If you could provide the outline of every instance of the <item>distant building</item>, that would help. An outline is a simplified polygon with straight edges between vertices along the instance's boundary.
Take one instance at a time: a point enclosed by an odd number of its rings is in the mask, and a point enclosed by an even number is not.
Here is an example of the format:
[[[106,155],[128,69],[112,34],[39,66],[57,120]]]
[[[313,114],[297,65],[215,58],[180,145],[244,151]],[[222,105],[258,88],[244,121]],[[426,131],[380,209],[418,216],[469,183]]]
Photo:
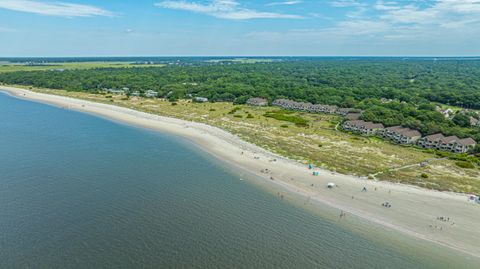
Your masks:
[[[463,153],[467,152],[471,149],[472,149],[477,145],[476,141],[471,138],[467,138],[461,139],[455,136],[450,136],[444,138],[440,140],[440,142],[438,146],[438,149],[445,151],[450,151],[456,153]]]
[[[477,119],[473,117],[470,117],[470,124],[471,126],[480,127],[480,120]]]
[[[430,148],[428,149],[434,148],[438,148],[439,144],[442,139],[444,139],[444,135],[440,133],[431,135],[421,138],[418,142],[418,145],[424,148]]]
[[[441,107],[437,106],[435,107],[436,111],[440,112],[442,114],[447,118],[451,118],[453,116],[454,112],[453,110],[449,108],[447,109],[442,109]]]
[[[121,95],[125,94],[125,91],[124,90],[110,89],[103,89],[107,92],[113,94]]]
[[[338,108],[337,106],[331,105],[314,104],[303,102],[298,102],[286,99],[277,99],[272,102],[272,105],[281,107],[285,109],[294,110],[299,110],[308,112],[313,113],[322,113],[333,114],[337,112]]]
[[[141,95],[139,91],[134,91],[129,94],[132,96],[137,96],[137,97]]]
[[[208,102],[208,98],[202,97],[195,97],[192,99],[196,102],[198,102],[203,103]]]
[[[334,112],[339,115],[345,116],[349,114],[351,110],[351,108],[339,108]]]
[[[247,100],[246,104],[254,106],[267,106],[268,104],[268,100],[263,98],[251,98]]]
[[[417,142],[422,136],[420,132],[416,130],[409,129],[407,130],[403,130],[397,133],[399,134],[394,137],[394,141],[399,144],[413,144]]]
[[[401,126],[394,126],[386,128],[385,128],[382,133],[379,134],[388,139],[389,139],[398,144],[411,144],[416,142],[421,139],[421,134],[419,131],[410,129],[411,128],[405,128]]]
[[[349,113],[344,117],[348,120],[356,120],[360,119],[360,118],[362,114],[360,113]]]
[[[145,93],[145,97],[149,98],[158,97],[158,92],[151,90],[147,90]]]
[[[374,135],[380,132],[385,128],[382,124],[376,124],[372,122],[366,122],[362,120],[351,120],[353,121],[348,121],[344,122],[342,126],[344,130],[346,130],[367,135]]]
[[[476,147],[477,144],[476,141],[471,138],[464,138],[466,139],[462,139],[458,140],[454,149],[454,152],[459,153],[463,153],[467,152]]]

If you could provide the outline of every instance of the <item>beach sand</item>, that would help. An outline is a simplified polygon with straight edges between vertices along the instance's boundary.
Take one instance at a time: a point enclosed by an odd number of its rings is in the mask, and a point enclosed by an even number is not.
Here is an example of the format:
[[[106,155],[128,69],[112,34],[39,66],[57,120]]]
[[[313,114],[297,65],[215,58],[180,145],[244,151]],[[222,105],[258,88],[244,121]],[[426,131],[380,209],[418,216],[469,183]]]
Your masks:
[[[292,192],[304,196],[306,200],[319,205],[327,205],[338,210],[338,214],[345,212],[347,218],[352,215],[410,236],[439,244],[475,257],[480,258],[480,205],[468,201],[467,195],[434,191],[406,185],[374,181],[315,168],[310,170],[307,165],[281,157],[242,140],[236,136],[218,128],[203,124],[150,114],[116,106],[59,96],[39,93],[0,85],[0,89],[20,98],[51,104],[64,108],[98,115],[109,119],[187,138],[204,150],[226,163],[255,175],[256,179],[272,184],[286,192]],[[330,189],[325,186],[330,182],[335,183],[336,187]],[[438,220],[437,217],[447,217],[447,221]],[[312,171],[319,171],[319,176],[313,176]],[[392,207],[381,206],[388,201]],[[366,186],[367,192],[361,191]]]

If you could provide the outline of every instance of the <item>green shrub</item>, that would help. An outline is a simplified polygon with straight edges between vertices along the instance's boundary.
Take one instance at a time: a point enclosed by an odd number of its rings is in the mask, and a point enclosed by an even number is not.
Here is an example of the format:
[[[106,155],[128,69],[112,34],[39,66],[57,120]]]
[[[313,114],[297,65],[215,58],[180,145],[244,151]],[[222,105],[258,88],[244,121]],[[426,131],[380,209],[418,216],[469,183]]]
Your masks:
[[[282,128],[286,128],[290,127],[286,124],[283,124],[279,126]]]
[[[249,118],[250,119],[255,117],[253,115],[249,113],[246,118]]]
[[[234,115],[234,117],[239,118],[243,118],[242,115]]]
[[[213,108],[212,108],[208,110],[211,112],[213,112],[217,110]]]
[[[171,104],[172,106],[176,106],[178,104],[176,102],[172,102]]]
[[[472,163],[464,161],[457,161],[455,164],[459,167],[467,169],[472,169],[476,167],[472,164]]]
[[[241,107],[235,107],[230,111],[229,110],[228,114],[234,114],[238,111],[241,110]]]
[[[286,115],[288,114],[281,112],[283,111],[277,111],[275,112],[268,112],[263,115],[266,117],[273,118],[277,120],[290,122],[300,127],[304,127],[308,126],[308,121],[301,117],[292,115]]]
[[[428,174],[424,173],[423,174],[422,172],[421,177],[426,179],[427,178],[429,177]]]

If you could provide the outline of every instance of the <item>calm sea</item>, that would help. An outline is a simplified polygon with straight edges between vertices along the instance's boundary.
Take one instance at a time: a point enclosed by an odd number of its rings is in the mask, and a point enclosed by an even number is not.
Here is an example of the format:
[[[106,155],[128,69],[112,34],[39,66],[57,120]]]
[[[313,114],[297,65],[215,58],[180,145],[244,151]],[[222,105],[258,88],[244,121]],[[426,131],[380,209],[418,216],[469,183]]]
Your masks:
[[[89,115],[18,99],[0,93],[0,268],[281,268],[454,268],[469,267],[468,262],[462,263],[431,250],[422,253],[422,247],[408,251],[387,241],[370,239],[286,201],[245,180],[241,181],[238,174],[222,165],[181,139],[133,127],[127,126]]]

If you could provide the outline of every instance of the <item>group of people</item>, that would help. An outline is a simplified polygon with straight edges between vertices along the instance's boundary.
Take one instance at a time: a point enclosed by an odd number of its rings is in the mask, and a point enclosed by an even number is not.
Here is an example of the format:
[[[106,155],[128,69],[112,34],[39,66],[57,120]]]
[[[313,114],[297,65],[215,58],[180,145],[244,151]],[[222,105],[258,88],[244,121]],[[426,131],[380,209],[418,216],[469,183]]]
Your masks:
[[[384,202],[383,204],[382,202],[382,206],[387,207],[385,208],[390,208],[391,206],[392,205],[388,202]]]
[[[438,220],[445,222],[450,222],[450,218],[448,217],[440,216],[442,217],[437,217],[437,221]],[[451,222],[451,225],[454,225],[454,222]]]

